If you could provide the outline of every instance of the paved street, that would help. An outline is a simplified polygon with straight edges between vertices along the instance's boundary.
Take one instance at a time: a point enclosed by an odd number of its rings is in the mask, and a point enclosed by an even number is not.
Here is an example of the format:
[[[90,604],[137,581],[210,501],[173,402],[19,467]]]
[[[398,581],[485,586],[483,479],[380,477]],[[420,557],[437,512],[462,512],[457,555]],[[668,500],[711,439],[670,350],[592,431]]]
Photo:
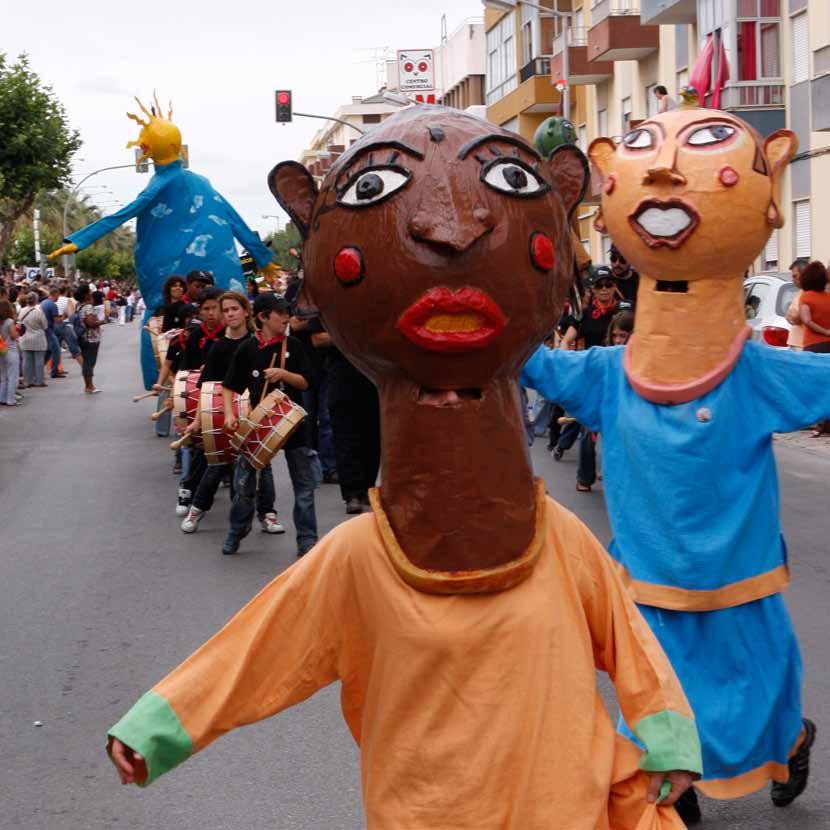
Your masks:
[[[74,362],[68,379],[51,381],[49,389],[26,391],[26,408],[0,410],[0,500],[6,520],[0,565],[0,829],[63,830],[164,827],[179,830],[347,830],[362,827],[358,754],[340,716],[336,687],[279,717],[229,735],[146,791],[120,786],[104,752],[105,730],[149,687],[219,627],[264,584],[294,561],[293,536],[251,535],[236,558],[219,554],[226,520],[226,490],[195,536],[181,534],[174,512],[176,486],[166,441],[156,438],[148,419],[153,402],[132,403],[130,397],[140,391],[136,345],[138,326],[107,326],[96,379],[104,394],[84,397]],[[830,617],[828,613],[830,514],[826,502],[830,455],[781,442],[777,447],[794,584],[787,595],[802,642],[806,672],[805,709],[819,724],[810,789],[791,809],[774,810],[765,792],[732,804],[703,801],[707,828],[799,830],[830,827],[830,793],[825,783],[830,769]],[[609,532],[601,495],[575,493],[575,450],[558,465],[537,445],[534,459],[555,497],[579,514],[605,542]],[[325,486],[317,499],[322,531],[345,518],[337,487]],[[284,518],[290,516],[291,490],[282,460],[277,466],[278,505]]]

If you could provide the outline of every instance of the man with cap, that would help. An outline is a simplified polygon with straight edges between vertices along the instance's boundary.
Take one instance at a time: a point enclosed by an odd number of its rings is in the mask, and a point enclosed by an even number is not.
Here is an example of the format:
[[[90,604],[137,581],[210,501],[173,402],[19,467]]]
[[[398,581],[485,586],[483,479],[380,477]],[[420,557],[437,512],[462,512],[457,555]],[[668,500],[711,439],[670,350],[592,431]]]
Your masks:
[[[241,394],[248,389],[252,408],[258,404],[268,389],[281,388],[292,401],[302,406],[304,392],[314,380],[311,361],[301,342],[287,333],[290,311],[289,304],[284,298],[272,293],[259,294],[253,305],[256,337],[246,340],[236,351],[224,380],[225,430],[235,432],[238,428],[238,418],[233,414],[232,400],[234,392]],[[307,418],[283,446],[295,499],[293,513],[297,542],[297,556],[303,556],[317,543],[317,527],[314,492],[320,481],[321,475],[317,453],[310,447]],[[225,555],[236,554],[243,538],[250,532],[255,511],[257,472],[245,456],[239,455],[234,472],[234,493],[230,515],[230,529],[222,550]],[[269,463],[260,473],[261,478],[273,485],[273,474]],[[283,340],[287,336],[285,368],[280,367]]]
[[[619,296],[634,308],[639,284],[639,275],[613,243],[609,252],[612,273],[616,282]]]

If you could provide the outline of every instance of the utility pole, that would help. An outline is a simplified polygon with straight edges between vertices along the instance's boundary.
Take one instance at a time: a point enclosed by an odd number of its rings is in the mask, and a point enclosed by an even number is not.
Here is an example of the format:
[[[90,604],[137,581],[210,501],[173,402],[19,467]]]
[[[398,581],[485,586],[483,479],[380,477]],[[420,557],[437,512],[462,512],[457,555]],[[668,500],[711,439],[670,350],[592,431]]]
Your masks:
[[[34,241],[35,263],[38,267],[42,269],[40,245],[40,212],[39,208],[35,208],[33,214],[33,231]],[[45,268],[41,272],[41,276],[45,278]]]

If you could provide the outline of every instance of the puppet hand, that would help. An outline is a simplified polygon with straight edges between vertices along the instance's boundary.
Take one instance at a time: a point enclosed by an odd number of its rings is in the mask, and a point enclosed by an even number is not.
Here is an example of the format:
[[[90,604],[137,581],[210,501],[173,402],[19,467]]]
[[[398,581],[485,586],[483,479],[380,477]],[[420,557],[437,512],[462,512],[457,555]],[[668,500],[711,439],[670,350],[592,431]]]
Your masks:
[[[269,285],[276,289],[279,293],[283,293],[285,289],[285,280],[281,269],[277,263],[272,261],[267,264],[264,268],[260,269],[259,273]]]
[[[63,255],[73,254],[78,251],[77,245],[73,243],[67,243],[48,254],[48,259],[51,260]]]
[[[147,778],[147,769],[146,764],[142,756],[121,742],[116,738],[110,737],[108,752],[110,759],[116,768],[122,784],[140,784],[145,782]]]
[[[649,773],[649,784],[647,800],[651,803],[658,801],[663,781],[670,785],[670,789],[664,799],[658,802],[662,806],[672,806],[677,800],[692,784],[693,780],[696,776],[687,771],[670,771],[664,772]]]

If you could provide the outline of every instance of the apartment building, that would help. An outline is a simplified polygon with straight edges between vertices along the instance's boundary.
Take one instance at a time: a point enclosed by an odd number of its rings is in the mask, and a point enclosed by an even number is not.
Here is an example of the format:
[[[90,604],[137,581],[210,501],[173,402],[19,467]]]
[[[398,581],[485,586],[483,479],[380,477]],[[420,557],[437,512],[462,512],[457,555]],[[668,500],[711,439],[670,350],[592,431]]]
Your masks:
[[[597,135],[618,137],[657,110],[654,86],[665,85],[672,97],[687,84],[698,61],[709,69],[710,87],[704,91],[704,103],[735,113],[766,135],[785,125],[798,133],[801,148],[784,181],[785,228],[774,233],[755,270],[784,270],[797,255],[830,260],[830,234],[821,233],[821,217],[830,216],[830,0],[547,0],[541,4],[569,14],[568,23],[521,4],[513,12],[487,12],[485,23],[488,51],[486,90],[489,119],[531,138],[537,123],[560,106],[552,84],[567,80],[571,117],[584,150]],[[595,185],[579,212],[580,235],[595,262],[606,261],[610,240],[593,230],[592,221],[597,209],[598,193]],[[539,62],[539,75],[530,75],[529,59]]]

